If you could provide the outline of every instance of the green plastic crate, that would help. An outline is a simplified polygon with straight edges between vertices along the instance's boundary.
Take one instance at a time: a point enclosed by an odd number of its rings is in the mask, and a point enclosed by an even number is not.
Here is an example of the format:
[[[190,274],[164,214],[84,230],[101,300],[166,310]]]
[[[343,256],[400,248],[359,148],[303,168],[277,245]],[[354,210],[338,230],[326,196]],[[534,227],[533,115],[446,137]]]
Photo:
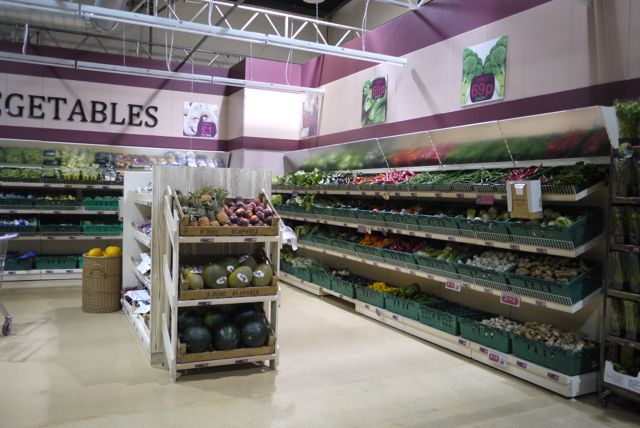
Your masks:
[[[287,273],[291,273],[292,269],[292,267],[291,263],[288,262],[283,260],[280,260],[280,271]]]
[[[334,240],[334,246],[339,249],[342,250],[351,251],[355,251],[355,244],[352,242],[341,240]]]
[[[25,260],[13,259],[6,259],[4,267],[5,272],[10,271],[31,270],[33,267],[33,262],[34,262],[33,258],[23,259]]]
[[[37,256],[36,259],[36,268],[41,270],[64,269],[76,269],[77,263],[75,256]]]
[[[385,213],[378,211],[379,212],[367,210],[356,210],[356,218],[359,220],[380,222],[385,223],[384,214]]]
[[[292,269],[292,274],[298,278],[304,281],[311,282],[311,272],[308,268],[296,267],[294,266]]]
[[[327,289],[331,289],[332,285],[332,277],[328,272],[313,271],[311,274],[311,282],[317,285]]]
[[[385,295],[385,308],[391,312],[418,321],[419,319],[420,306],[435,304],[442,301],[438,299],[433,299],[426,301],[421,301],[421,302],[389,294]]]
[[[468,257],[460,259],[456,265],[457,271],[459,274],[489,281],[506,284],[509,284],[510,274],[516,269],[516,265],[513,266],[506,271],[499,271],[468,265],[464,263]]]
[[[357,244],[354,245],[354,246],[356,253],[360,253],[360,255],[370,255],[383,258],[383,256],[380,248],[369,246]]]
[[[464,220],[470,224],[471,229],[478,232],[491,233],[506,235],[510,235],[509,228],[509,221],[500,221],[468,220]]]
[[[118,210],[119,198],[115,198],[97,199],[88,197],[83,199],[82,205],[85,210],[100,211],[114,211]]]
[[[567,283],[562,284],[554,281],[549,281],[542,279],[516,275],[513,271],[509,273],[509,283],[514,286],[525,288],[568,298],[574,303],[579,301],[586,297],[602,286],[602,278],[603,272],[602,265],[597,265],[582,273]]]
[[[356,217],[356,212],[359,210],[347,208],[334,208],[333,207],[332,212],[334,216],[339,217],[351,219],[355,219]]]
[[[483,324],[479,320],[462,318],[460,320],[460,335],[464,338],[476,343],[483,345],[495,350],[506,353],[512,353],[512,333],[508,332],[504,330]]]
[[[587,213],[585,216],[568,227],[552,226],[547,226],[517,222],[509,222],[508,227],[511,235],[555,240],[571,242],[576,248],[602,233],[603,227],[603,217],[602,210],[598,209]]]
[[[69,210],[77,208],[79,205],[79,201],[75,200],[69,200],[43,199],[39,198],[35,200],[35,206],[43,209],[58,210]]]
[[[83,267],[83,263],[84,259],[82,255],[78,256],[76,256],[77,267],[80,269],[84,268]]]
[[[410,214],[394,213],[386,213],[385,218],[388,224],[393,224],[393,223],[401,225],[409,224],[410,225],[417,225],[418,223],[417,219],[417,215]]]
[[[38,230],[42,233],[78,233],[82,231],[82,226],[79,224],[53,224],[49,225],[39,224]]]
[[[122,234],[122,224],[82,224],[82,232],[87,235],[109,235],[109,236]]]
[[[480,318],[484,316],[482,312],[452,303],[442,301],[436,304],[430,305],[424,305],[419,308],[419,321],[422,323],[456,336],[460,335],[460,319],[465,318]]]
[[[445,260],[440,260],[436,258],[415,254],[414,256],[416,263],[419,267],[423,267],[440,270],[452,273],[458,273],[457,268],[457,264],[449,262]]]
[[[332,290],[346,297],[352,298],[356,297],[355,285],[353,283],[346,281],[341,278],[337,277],[333,277],[332,282]]]
[[[361,301],[380,308],[384,309],[385,301],[385,294],[378,291],[367,288],[363,286],[356,286],[356,298]]]
[[[574,376],[590,372],[597,371],[599,367],[599,348],[585,349],[576,352],[553,346],[546,345],[545,343],[531,340],[521,335],[514,335],[512,341],[513,355],[524,360],[537,364],[544,367],[570,376]]]
[[[33,223],[27,226],[16,226],[12,225],[8,226],[0,226],[0,233],[10,233],[29,234],[33,234],[37,233],[38,226],[37,223]]]
[[[31,198],[27,199],[27,198],[14,199],[0,198],[0,206],[4,206],[20,208],[29,208],[33,207],[35,199]]]
[[[396,264],[396,262],[408,263],[413,265],[417,264],[413,253],[407,253],[389,250],[387,249],[382,249],[381,251],[383,258],[389,260],[391,263]]]

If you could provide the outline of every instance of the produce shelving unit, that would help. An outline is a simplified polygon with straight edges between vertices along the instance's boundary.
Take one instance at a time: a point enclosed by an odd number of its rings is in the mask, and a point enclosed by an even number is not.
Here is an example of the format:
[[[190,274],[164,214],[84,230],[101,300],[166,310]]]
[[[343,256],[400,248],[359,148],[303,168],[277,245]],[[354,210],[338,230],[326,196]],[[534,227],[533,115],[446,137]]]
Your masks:
[[[364,220],[359,220],[359,223],[346,221],[334,217],[309,214],[283,213],[280,215],[286,219],[315,223],[339,226],[362,230],[363,228],[373,231],[379,231],[385,233],[391,233],[451,242],[455,242],[534,253],[554,255],[574,258],[592,249],[602,241],[604,234],[597,237],[580,246],[573,248],[566,242],[540,238],[522,237],[498,234],[485,234],[487,239],[450,234],[426,232],[407,228],[401,225],[383,226],[371,224]]]
[[[174,382],[184,371],[224,365],[234,365],[266,361],[272,369],[277,369],[279,356],[278,333],[278,309],[280,296],[279,287],[275,288],[274,294],[259,295],[247,294],[241,289],[224,289],[218,291],[227,292],[214,298],[188,300],[182,297],[180,289],[180,265],[183,258],[214,255],[218,257],[238,253],[253,253],[261,248],[274,268],[275,284],[278,277],[280,239],[278,235],[258,235],[254,232],[250,235],[224,236],[180,236],[180,215],[174,203],[172,188],[178,189],[182,192],[193,192],[205,185],[223,186],[232,197],[252,198],[263,190],[269,195],[272,175],[269,171],[201,168],[169,168],[161,167],[154,169],[153,177],[154,188],[153,211],[158,213],[163,220],[154,223],[152,238],[153,243],[152,256],[154,266],[164,267],[152,271],[152,312],[151,335],[152,363],[156,352],[168,370]],[[178,335],[178,308],[226,305],[243,303],[263,303],[264,312],[272,333],[268,346],[260,348],[246,348],[197,354],[181,353]],[[165,189],[160,199],[154,189]]]
[[[609,210],[607,250],[610,255],[607,259],[607,265],[604,288],[605,296],[603,307],[601,348],[600,363],[602,368],[598,390],[600,402],[606,406],[610,397],[616,395],[640,403],[640,372],[635,377],[617,369],[618,364],[624,369],[622,359],[630,360],[629,365],[635,366],[639,358],[640,346],[640,293],[633,290],[619,290],[624,284],[613,285],[617,278],[629,276],[629,282],[640,281],[632,269],[612,261],[612,257],[620,257],[627,254],[631,257],[637,257],[640,252],[640,245],[615,242],[620,238],[626,240],[630,238],[630,229],[636,229],[628,224],[622,225],[622,213],[613,211],[620,209],[635,211],[636,217],[640,212],[640,197],[623,197],[617,196],[618,187],[623,187],[619,182],[623,182],[615,162],[635,162],[636,175],[638,172],[638,153],[640,141],[636,139],[632,143],[632,157],[625,160],[618,149],[624,141],[620,139],[618,147],[612,149],[611,162],[611,185],[609,191],[610,212]],[[631,324],[635,330],[635,338],[621,337],[623,329],[628,329]],[[614,317],[622,325],[617,335],[614,329]],[[635,314],[629,314],[625,302],[633,304]],[[614,305],[620,309],[624,309],[623,313],[613,314],[617,311]],[[618,268],[627,269],[625,273],[617,272]],[[633,218],[629,218],[627,213],[628,223],[633,223]],[[639,263],[629,259],[629,264]],[[631,333],[625,331],[625,335],[633,334],[633,329]],[[620,234],[621,228],[624,233]]]
[[[142,287],[151,293],[151,279],[143,275],[138,271],[137,266],[141,253],[151,253],[151,238],[137,229],[135,225],[147,221],[153,222],[151,204],[145,205],[137,203],[142,200],[151,201],[151,194],[140,194],[138,189],[145,188],[152,180],[152,172],[131,172],[125,172],[124,183],[124,194],[121,206],[123,218],[124,235],[123,244],[123,264],[122,268],[123,290]],[[150,329],[144,320],[143,316],[134,313],[134,307],[123,298],[122,310],[129,322],[133,331],[136,335],[147,357],[150,361]]]
[[[502,208],[507,202],[507,185],[458,183],[446,184],[409,184],[386,179],[380,184],[349,184],[345,181],[332,181],[330,173],[322,184],[313,184],[319,173],[306,179],[296,171],[319,169],[323,172],[377,174],[394,169],[414,171],[444,172],[544,166],[551,168],[572,165],[579,161],[605,166],[610,159],[605,152],[616,134],[615,117],[611,108],[593,107],[501,121],[417,133],[284,153],[284,172],[297,172],[292,181],[307,184],[296,186],[281,180],[272,192],[284,194],[283,200],[300,195],[330,196],[347,201],[335,206],[329,197],[306,211],[301,207],[311,203],[307,197],[293,207],[278,209],[282,218],[311,226],[324,225],[349,229],[363,235],[379,231],[384,238],[391,234],[429,240],[473,245],[478,251],[504,249],[524,255],[532,254],[584,259],[602,264],[607,236],[595,220],[581,238],[556,238],[550,233],[539,233],[526,227],[519,233],[511,233],[511,227],[482,226],[467,220],[446,219],[442,225],[454,223],[458,226],[438,227],[437,216],[410,219],[411,213],[396,216],[407,201],[424,208],[436,202],[470,207],[495,204]],[[602,290],[596,267],[589,275],[596,275],[569,293],[537,284],[516,285],[507,277],[504,282],[463,273],[454,267],[451,271],[429,265],[397,252],[377,252],[357,244],[361,240],[340,242],[338,230],[328,235],[299,235],[297,245],[302,256],[309,257],[334,270],[346,270],[372,281],[382,281],[401,286],[415,284],[430,295],[489,314],[500,315],[523,323],[529,321],[549,323],[563,331],[579,331],[598,344]],[[567,397],[574,397],[596,392],[599,374],[592,365],[579,375],[571,376],[431,327],[388,310],[343,294],[341,288],[336,291],[282,271],[281,281],[320,296],[333,296],[354,303],[356,312]],[[606,184],[592,179],[570,185],[541,184],[543,208],[556,207],[560,211],[589,207],[588,213],[606,211]],[[584,158],[560,155],[553,159],[531,157],[535,150],[524,144],[525,140],[561,138],[577,130],[591,136],[596,127],[601,146],[598,153],[590,152]],[[404,152],[421,156],[418,164],[403,164]],[[495,158],[479,148],[484,143],[499,156]],[[445,164],[448,155],[453,154],[468,162],[457,161]],[[359,204],[366,197],[370,204]],[[366,211],[378,206],[381,211]],[[556,169],[544,169],[554,175]]]

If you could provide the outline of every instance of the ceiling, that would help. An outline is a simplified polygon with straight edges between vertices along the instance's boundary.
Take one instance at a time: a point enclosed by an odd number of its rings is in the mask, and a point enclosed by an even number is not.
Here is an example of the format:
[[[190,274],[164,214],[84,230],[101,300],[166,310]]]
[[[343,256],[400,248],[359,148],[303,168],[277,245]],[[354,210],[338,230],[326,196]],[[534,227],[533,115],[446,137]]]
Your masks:
[[[96,32],[88,21],[55,17],[46,12],[12,14],[0,8],[0,41],[10,41],[23,44],[25,23],[29,23],[29,44],[40,46],[53,46],[122,55],[183,62],[186,58],[196,64],[230,67],[245,57],[254,57],[296,63],[305,63],[319,54],[256,43],[250,43],[181,32],[147,28],[129,24],[120,24],[113,31]],[[212,9],[210,23],[221,27],[257,33],[291,37],[295,31],[297,40],[334,45],[353,39],[360,33],[366,0],[325,0],[317,6],[319,19],[330,24],[319,24],[317,31],[312,23],[296,19],[298,15],[306,19],[315,18],[316,6],[300,0],[246,0],[237,9],[230,6],[237,1],[216,2],[216,9]],[[176,15],[183,21],[208,24],[207,0],[127,0],[126,10],[131,10],[139,5],[138,13],[146,13],[148,4],[158,4],[158,16],[174,19]],[[371,0],[368,9],[367,27],[371,29],[409,10]],[[286,12],[290,16],[286,19],[279,14],[269,15],[270,11]],[[75,0],[75,2],[92,5],[95,0]],[[168,1],[173,4],[174,16],[165,5]],[[263,8],[266,12],[255,15],[254,7]],[[331,23],[349,26],[345,28],[331,27]]]
[[[316,4],[307,3],[302,0],[249,0],[244,3],[287,12],[315,17],[316,16]],[[350,2],[350,0],[325,0],[318,4],[317,3],[318,8],[317,9],[319,18],[324,18],[331,15],[344,5]]]

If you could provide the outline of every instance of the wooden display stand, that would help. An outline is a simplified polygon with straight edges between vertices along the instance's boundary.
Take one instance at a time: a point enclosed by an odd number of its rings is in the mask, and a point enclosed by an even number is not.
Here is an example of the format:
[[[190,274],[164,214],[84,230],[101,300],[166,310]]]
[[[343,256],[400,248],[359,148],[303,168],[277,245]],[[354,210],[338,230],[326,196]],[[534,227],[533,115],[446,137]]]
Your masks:
[[[153,172],[154,191],[152,205],[159,221],[154,223],[152,233],[152,265],[163,267],[152,271],[152,293],[151,344],[152,362],[161,359],[169,371],[173,380],[180,376],[181,371],[206,367],[268,361],[271,368],[276,369],[279,356],[277,314],[279,299],[277,280],[268,287],[254,287],[242,289],[200,290],[180,290],[180,271],[181,257],[194,258],[244,253],[254,253],[261,247],[273,268],[274,278],[278,278],[279,254],[279,238],[278,234],[260,235],[254,232],[264,228],[252,226],[253,235],[220,235],[210,236],[181,234],[181,212],[174,200],[174,189],[186,193],[196,191],[204,186],[220,186],[228,190],[230,197],[252,198],[264,191],[268,195],[271,190],[271,172],[258,170],[170,167],[156,167]],[[198,354],[186,354],[180,345],[177,322],[179,308],[225,305],[244,303],[263,303],[266,318],[272,331],[271,337],[266,347],[209,352]]]

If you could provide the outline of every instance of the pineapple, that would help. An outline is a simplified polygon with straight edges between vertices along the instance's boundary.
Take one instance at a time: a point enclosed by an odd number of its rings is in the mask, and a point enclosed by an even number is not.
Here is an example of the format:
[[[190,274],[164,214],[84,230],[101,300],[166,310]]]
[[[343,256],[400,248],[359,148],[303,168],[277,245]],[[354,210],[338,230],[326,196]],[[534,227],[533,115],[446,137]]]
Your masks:
[[[213,198],[210,193],[206,193],[201,196],[200,197],[200,202],[202,202],[204,204],[209,204],[213,203]]]
[[[203,227],[211,226],[209,218],[205,216],[198,218],[198,226]]]
[[[225,210],[220,210],[216,218],[217,221],[220,226],[224,226],[229,220],[229,218],[225,212],[223,211]]]

